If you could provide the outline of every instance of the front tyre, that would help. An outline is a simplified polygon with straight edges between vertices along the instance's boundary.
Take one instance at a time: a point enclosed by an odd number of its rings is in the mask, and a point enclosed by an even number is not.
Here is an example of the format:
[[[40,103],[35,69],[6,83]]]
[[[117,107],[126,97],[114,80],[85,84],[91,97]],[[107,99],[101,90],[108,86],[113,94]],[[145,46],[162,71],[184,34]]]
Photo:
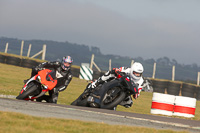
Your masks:
[[[15,98],[21,100],[26,100],[24,99],[29,98],[29,96],[34,96],[38,94],[36,94],[37,92],[37,88],[38,90],[37,85],[33,84],[31,86],[30,84],[30,88],[29,86],[26,91],[25,91],[21,94],[20,94]]]
[[[88,107],[89,105],[88,106],[88,101],[87,101],[90,90],[88,87],[90,84],[90,82],[86,87],[86,88],[82,94],[74,101],[70,104],[72,105],[79,106],[83,106]]]
[[[75,106],[85,106],[86,107],[88,106],[88,102],[87,102],[87,99],[88,97],[84,97],[85,94],[84,93],[79,96],[77,99],[71,103],[71,105],[75,105]],[[83,97],[84,97],[84,98]]]
[[[103,100],[101,101],[100,108],[108,109],[112,109],[113,110],[119,103],[125,99],[126,94],[125,92],[120,89],[122,88],[116,87],[109,89],[105,94]]]

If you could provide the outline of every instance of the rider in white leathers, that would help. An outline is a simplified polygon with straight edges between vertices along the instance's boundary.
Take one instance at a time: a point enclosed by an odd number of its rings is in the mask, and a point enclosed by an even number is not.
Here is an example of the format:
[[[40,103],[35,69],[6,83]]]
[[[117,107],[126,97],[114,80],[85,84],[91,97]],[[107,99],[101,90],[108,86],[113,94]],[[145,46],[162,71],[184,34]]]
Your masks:
[[[120,72],[130,75],[131,79],[138,87],[138,94],[137,94],[133,96],[135,99],[139,96],[142,89],[142,85],[144,81],[143,77],[142,79],[142,74],[144,70],[144,69],[141,63],[137,62],[136,62],[130,67],[132,68],[125,67],[115,68],[114,67],[112,71],[109,71],[102,76],[97,79],[99,80],[97,80],[90,85],[89,88],[94,88],[98,86],[99,84],[103,84],[103,83],[108,81],[114,78],[119,78],[119,74],[118,73]],[[127,108],[131,107],[133,103],[131,96],[128,96],[125,100],[120,103],[120,105],[121,105]]]

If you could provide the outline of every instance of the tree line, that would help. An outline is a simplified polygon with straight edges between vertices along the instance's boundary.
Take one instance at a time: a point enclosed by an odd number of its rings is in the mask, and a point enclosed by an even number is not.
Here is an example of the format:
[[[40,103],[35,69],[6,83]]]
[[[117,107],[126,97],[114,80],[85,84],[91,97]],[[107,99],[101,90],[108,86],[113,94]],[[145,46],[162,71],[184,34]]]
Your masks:
[[[170,59],[167,57],[161,57],[156,60],[152,58],[150,59],[144,59],[141,57],[134,57],[136,58],[119,55],[115,55],[109,54],[105,55],[101,53],[100,49],[97,47],[90,47],[84,44],[79,44],[68,42],[61,42],[49,40],[24,40],[24,49],[23,56],[26,56],[28,50],[29,44],[32,44],[30,55],[31,56],[38,52],[42,49],[43,44],[46,44],[47,47],[46,52],[46,60],[52,61],[61,59],[62,56],[68,55],[72,56],[74,60],[74,65],[81,65],[81,63],[90,63],[92,53],[93,54],[95,55],[95,62],[103,71],[107,71],[109,66],[109,61],[111,58],[112,62],[112,67],[118,67],[125,66],[130,67],[131,62],[132,60],[141,62],[144,65],[145,71],[143,75],[145,77],[152,77],[153,69],[153,65],[156,61],[157,65],[156,73],[155,77],[157,78],[166,79],[171,79],[172,71],[172,66],[175,65],[176,67],[176,73],[175,80],[180,80],[190,82],[196,82],[197,76],[197,72],[199,72],[200,71],[200,67],[196,64],[180,64],[174,59]],[[4,52],[6,43],[9,43],[8,53],[10,53],[19,55],[20,53],[21,43],[21,39],[14,38],[0,37],[0,52]]]

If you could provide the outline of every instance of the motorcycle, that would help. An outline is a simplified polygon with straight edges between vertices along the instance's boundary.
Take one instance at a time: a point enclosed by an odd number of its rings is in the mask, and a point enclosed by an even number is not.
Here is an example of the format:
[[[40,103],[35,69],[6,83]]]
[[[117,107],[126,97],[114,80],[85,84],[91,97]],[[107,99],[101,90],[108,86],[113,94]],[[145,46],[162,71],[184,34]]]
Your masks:
[[[37,74],[28,80],[25,84],[21,90],[19,94],[16,98],[16,99],[23,100],[33,100],[38,98],[42,96],[47,92],[53,89],[56,85],[57,84],[56,73],[54,70],[44,69],[40,71],[39,70],[38,74]]]
[[[142,85],[142,91],[151,92],[153,92],[152,81],[150,79],[146,78],[146,80],[144,77],[144,81]]]
[[[118,105],[123,101],[124,101],[126,97],[131,95],[135,95],[138,93],[138,89],[136,84],[132,81],[131,80],[130,76],[128,75],[121,74],[120,78],[116,78],[110,81],[103,84],[101,84],[95,88],[91,89],[90,85],[92,84],[90,83],[89,83],[84,91],[76,100],[71,103],[71,105],[80,106],[92,107],[96,108],[111,109],[111,110],[115,109],[117,105]]]

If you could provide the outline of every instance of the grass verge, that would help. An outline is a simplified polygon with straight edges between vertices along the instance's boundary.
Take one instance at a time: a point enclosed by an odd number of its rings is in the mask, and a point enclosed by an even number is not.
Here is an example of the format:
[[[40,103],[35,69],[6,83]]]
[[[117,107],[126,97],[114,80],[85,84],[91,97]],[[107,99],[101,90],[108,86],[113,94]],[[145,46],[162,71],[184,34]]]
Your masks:
[[[39,133],[37,132],[44,133],[95,133],[122,133],[120,132],[127,133],[133,132],[136,133],[176,133],[180,132],[183,133],[187,133],[186,131],[182,131],[162,130],[158,130],[151,128],[147,128],[128,126],[114,125],[110,125],[102,123],[90,122],[86,122],[74,120],[59,119],[51,118],[33,117],[35,116],[24,115],[17,113],[5,112],[1,112],[0,110],[0,119],[1,117],[0,126],[0,132],[5,133],[14,133],[12,132],[21,133],[25,132],[32,133]]]

